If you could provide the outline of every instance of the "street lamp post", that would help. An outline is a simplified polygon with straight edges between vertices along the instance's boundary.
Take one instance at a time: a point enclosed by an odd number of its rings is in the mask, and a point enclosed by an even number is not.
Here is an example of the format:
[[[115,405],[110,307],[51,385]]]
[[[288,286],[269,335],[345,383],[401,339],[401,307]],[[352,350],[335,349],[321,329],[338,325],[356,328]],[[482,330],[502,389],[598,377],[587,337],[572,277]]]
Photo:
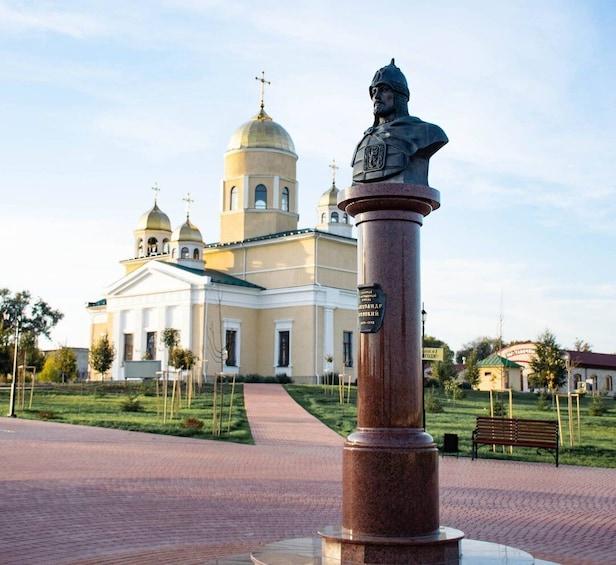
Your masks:
[[[423,425],[424,431],[426,427],[425,416],[425,369],[424,364],[425,350],[425,325],[427,314],[424,307],[424,303],[422,302],[421,318],[422,324],[422,340],[421,353],[422,357],[421,361],[422,377],[422,393]]]
[[[13,369],[11,386],[10,393],[10,398],[9,411],[7,415],[9,417],[16,417],[15,410],[16,383],[17,379],[17,357],[18,353],[19,331],[19,320],[15,320],[15,335],[14,348]]]

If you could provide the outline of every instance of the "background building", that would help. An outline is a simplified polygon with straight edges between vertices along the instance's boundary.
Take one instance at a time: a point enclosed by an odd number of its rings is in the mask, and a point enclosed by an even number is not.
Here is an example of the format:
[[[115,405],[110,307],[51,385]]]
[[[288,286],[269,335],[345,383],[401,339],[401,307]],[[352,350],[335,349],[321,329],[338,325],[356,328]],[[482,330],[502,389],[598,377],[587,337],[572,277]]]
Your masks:
[[[605,392],[614,397],[614,378],[616,374],[616,355],[580,351],[562,350],[568,370],[568,383],[559,389],[559,393],[574,392],[578,390],[585,390],[589,392]],[[531,341],[514,344],[499,351],[499,355],[522,366],[522,376],[523,390],[529,391],[528,378],[531,373],[530,365],[535,352],[535,344]]]
[[[157,196],[151,209],[141,216],[134,231],[134,257],[123,260],[126,275],[106,288],[103,299],[87,304],[91,319],[91,344],[106,333],[117,349],[117,357],[110,374],[113,379],[125,379],[124,362],[144,359],[159,360],[165,368],[168,353],[159,340],[165,327],[180,329],[181,347],[190,348],[199,360],[196,370],[204,377],[218,372],[242,374],[285,375],[297,382],[317,382],[324,373],[331,370],[355,377],[357,333],[357,246],[348,217],[336,208],[335,165],[332,185],[317,202],[317,228],[298,229],[298,182],[296,176],[297,155],[290,134],[266,114],[262,101],[259,113],[234,131],[224,157],[224,177],[222,182],[219,243],[204,243],[199,229],[190,222],[190,195],[186,196],[187,220],[173,231],[169,217],[159,208]],[[199,199],[211,204],[215,196],[206,190]]]

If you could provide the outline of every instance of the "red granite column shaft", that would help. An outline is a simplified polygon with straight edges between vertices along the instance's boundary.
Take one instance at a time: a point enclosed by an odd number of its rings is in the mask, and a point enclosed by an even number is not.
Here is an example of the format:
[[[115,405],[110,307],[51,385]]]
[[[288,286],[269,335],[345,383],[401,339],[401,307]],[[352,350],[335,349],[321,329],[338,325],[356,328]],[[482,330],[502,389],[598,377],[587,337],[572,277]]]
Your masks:
[[[384,538],[407,538],[432,534],[439,529],[438,452],[431,436],[423,430],[423,388],[421,366],[420,230],[424,217],[439,206],[439,192],[426,186],[388,183],[374,183],[367,185],[355,185],[341,192],[339,207],[355,217],[358,230],[359,285],[378,285],[383,293],[384,313],[380,329],[372,333],[361,333],[358,367],[358,429],[346,441],[343,454],[343,530],[352,536]]]

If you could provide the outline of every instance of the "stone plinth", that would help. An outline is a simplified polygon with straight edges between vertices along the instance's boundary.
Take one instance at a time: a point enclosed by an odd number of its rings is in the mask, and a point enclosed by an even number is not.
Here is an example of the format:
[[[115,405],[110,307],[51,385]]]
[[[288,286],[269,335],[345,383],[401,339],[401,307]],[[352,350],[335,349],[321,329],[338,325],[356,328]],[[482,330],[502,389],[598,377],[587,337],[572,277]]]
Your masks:
[[[358,365],[358,428],[346,441],[343,453],[343,477],[342,528],[324,535],[325,545],[338,560],[353,563],[442,563],[458,558],[461,531],[439,528],[438,451],[433,439],[423,428],[423,385],[421,332],[420,231],[424,217],[440,206],[440,193],[429,186],[397,183],[367,183],[350,187],[339,194],[339,208],[354,217],[358,232],[358,266],[360,343]],[[442,535],[445,529],[452,535]]]

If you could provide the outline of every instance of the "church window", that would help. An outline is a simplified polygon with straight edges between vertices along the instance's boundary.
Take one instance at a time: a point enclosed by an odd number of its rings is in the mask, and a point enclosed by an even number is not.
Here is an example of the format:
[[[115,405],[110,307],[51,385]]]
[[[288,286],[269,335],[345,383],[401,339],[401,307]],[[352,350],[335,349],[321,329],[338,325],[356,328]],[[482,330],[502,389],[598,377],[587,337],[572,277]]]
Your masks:
[[[237,366],[237,330],[226,330],[225,335],[226,342],[225,347],[226,358],[225,361],[225,365],[233,367]]]
[[[238,208],[238,190],[236,186],[233,186],[230,191],[230,210],[237,210]]]
[[[353,367],[353,331],[343,331],[343,359],[344,367]]]
[[[288,330],[278,331],[278,354],[277,367],[288,367],[290,363],[290,331]]]
[[[140,258],[144,257],[144,247],[143,240],[141,239],[139,239],[138,244],[138,257]]]
[[[157,332],[146,332],[146,354],[145,356],[147,360],[152,360],[156,359],[156,338]]]
[[[198,260],[199,260],[199,251],[198,249],[194,249],[193,254],[193,259]]]
[[[171,254],[172,258],[175,258],[176,254],[176,250],[177,249],[173,248]]]
[[[255,189],[255,209],[267,209],[267,188],[263,184],[259,184]]]
[[[188,247],[182,247],[181,250],[181,258],[184,259],[190,258],[189,250]]]
[[[345,224],[349,223],[348,222],[348,217],[347,213],[343,213],[342,218],[342,222]]]
[[[164,239],[163,241],[163,245],[162,250],[163,254],[168,254],[169,252],[169,241],[168,239]]]
[[[289,211],[289,191],[288,187],[284,187],[282,191],[281,207],[283,211]]]
[[[156,255],[158,254],[158,241],[156,238],[152,237],[148,239],[147,252],[147,256]]]
[[[339,221],[339,216],[337,212],[332,212],[331,217],[331,222],[334,223],[338,223]]]
[[[613,382],[612,377],[611,375],[607,375],[605,378],[604,389],[606,391],[612,391],[613,389]]]
[[[123,361],[133,361],[133,334],[131,333],[129,334],[124,334]]]
[[[321,223],[326,223],[326,219],[327,217],[326,213],[322,213],[321,216]]]

